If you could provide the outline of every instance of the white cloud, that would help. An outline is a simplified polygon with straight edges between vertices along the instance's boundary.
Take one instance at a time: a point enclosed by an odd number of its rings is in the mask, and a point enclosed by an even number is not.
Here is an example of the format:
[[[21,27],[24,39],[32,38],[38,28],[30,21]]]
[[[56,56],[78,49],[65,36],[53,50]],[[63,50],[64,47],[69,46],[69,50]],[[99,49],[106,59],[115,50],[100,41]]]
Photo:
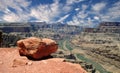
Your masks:
[[[110,19],[113,19],[120,18],[120,1],[116,3],[112,6],[114,7],[109,8],[108,11],[108,16],[109,14],[112,18]]]
[[[101,21],[119,21],[120,19],[120,1],[118,2],[117,2],[111,6],[111,7],[107,9],[107,12],[103,14],[99,14],[100,18],[101,16]]]
[[[7,14],[11,12],[7,7],[6,10],[3,12]]]
[[[88,15],[89,14],[84,11],[86,10],[88,6],[86,5],[82,5],[82,9],[81,7],[82,11],[81,9],[77,14],[77,18],[81,19],[85,19]]]
[[[1,16],[1,20],[11,22],[25,21],[27,21],[31,18],[29,18],[29,13],[25,11],[30,11],[28,10],[28,6],[29,6],[31,2],[27,0],[1,0],[0,5],[0,11],[4,13],[2,17]],[[13,12],[8,8],[11,8],[15,10],[17,12]]]
[[[66,3],[69,5],[76,3],[78,3],[83,1],[85,0],[66,0]]]
[[[96,20],[97,20],[101,19],[97,16],[94,16],[95,21]]]
[[[80,11],[77,15],[77,17],[83,19],[87,17],[89,15],[83,11]]]
[[[14,22],[15,20],[15,22],[19,20],[19,17],[16,15],[12,13],[13,14],[10,14],[4,15],[3,20],[10,22]]]
[[[27,0],[2,0],[0,1],[0,11],[3,11],[6,10],[6,8],[10,7],[18,11],[22,11],[22,8],[25,8],[29,6],[31,2]],[[21,8],[21,7],[23,7]]]
[[[3,14],[2,20],[9,22],[16,22],[25,21],[25,22],[29,20],[30,19],[30,15],[27,13],[22,13],[16,14],[12,12],[10,12],[8,13],[4,15]]]
[[[64,5],[60,7],[62,11],[62,12],[67,13],[72,10],[73,7],[69,5]]]
[[[0,12],[1,10],[4,14],[3,17],[1,17],[2,20],[11,22],[22,21],[28,21],[28,20],[32,18],[30,17],[37,19],[37,21],[44,21],[48,22],[55,21],[55,18],[58,18],[61,14],[62,10],[64,12],[65,10],[66,14],[70,9],[72,7],[70,7],[66,5],[63,7],[62,6],[59,2],[58,0],[54,0],[54,3],[50,4],[45,4],[43,5],[41,4],[35,7],[29,8],[27,7],[29,6],[31,2],[30,2],[27,0],[11,0],[7,1],[5,0],[1,0],[0,5]],[[9,8],[13,8],[16,12],[12,12]]]
[[[95,3],[97,4],[91,5],[89,1],[89,5],[82,4],[82,1],[85,1],[83,0],[66,0],[66,3],[59,3],[59,0],[53,0],[54,2],[50,4],[42,4],[35,6],[31,6],[31,8],[28,7],[31,5],[31,1],[29,0],[1,0],[0,3],[0,10],[1,14],[0,20],[3,21],[15,22],[22,21],[28,21],[33,18],[34,19],[36,19],[36,21],[40,21],[53,22],[62,22],[67,19],[70,15],[69,13],[75,11],[73,10],[77,11],[70,16],[72,16],[72,20],[68,21],[67,23],[71,25],[79,25],[83,26],[89,24],[93,24],[94,21],[119,21],[120,19],[120,1],[116,2],[115,4],[111,4],[110,8],[109,5],[108,3],[108,6],[109,8],[106,8],[107,2]],[[74,6],[78,8],[76,8],[75,9],[73,4],[75,4],[79,3],[81,4]],[[9,8],[11,8],[15,11],[13,11]],[[90,7],[92,8],[89,8]],[[89,10],[91,11],[88,11]],[[102,11],[103,10],[105,11]]]
[[[54,3],[45,5],[40,5],[36,7],[33,7],[31,10],[30,15],[35,18],[39,21],[53,22],[60,21],[58,22],[63,21],[70,15],[68,14],[66,14],[70,11],[71,11],[72,6],[65,4],[67,5],[61,4],[60,4],[58,0],[55,0]],[[60,17],[64,15],[65,15],[64,17]],[[59,20],[56,20],[57,17],[57,19],[60,18]]]
[[[81,10],[79,10],[79,12],[75,15],[72,17],[72,20],[67,22],[67,24],[69,24],[69,25],[79,25],[79,26],[85,26],[85,25],[88,25],[87,23],[88,23],[88,20],[85,20],[88,17],[88,13],[85,12],[88,7],[87,5],[83,5],[81,6]],[[87,23],[86,23],[87,22]]]
[[[77,16],[73,16],[72,20],[67,22],[68,25],[80,25],[80,24],[79,20]]]
[[[52,11],[47,8],[50,8],[46,5],[42,6],[42,5],[39,6],[35,8],[32,8],[31,11],[31,16],[35,18],[40,21],[51,21],[49,20],[50,16],[51,15],[49,15]],[[43,10],[44,10],[44,11],[43,12]],[[51,19],[52,19],[52,18],[51,17]]]
[[[98,3],[92,6],[92,8],[93,10],[98,12],[105,8],[106,4],[107,3],[105,3],[101,2],[103,3]]]
[[[81,9],[79,8],[74,9],[77,11],[78,11]]]
[[[90,17],[86,19],[88,19],[86,22],[86,24],[91,25],[93,25],[93,21]]]
[[[31,13],[30,13],[32,17],[33,17],[40,21],[44,21],[49,22],[54,21],[54,18],[58,17],[60,14],[61,13],[59,9],[61,9],[58,7],[60,7],[58,3],[58,2],[55,1],[53,4],[45,5],[40,5],[31,9]]]
[[[63,4],[59,3],[59,0],[53,0],[55,1],[51,4],[41,4],[36,6],[32,6],[30,9],[29,7],[31,4],[31,2],[27,0],[7,0],[9,1],[5,0],[1,0],[0,5],[0,11],[4,13],[0,19],[4,21],[14,22],[18,21],[16,22],[21,21],[28,21],[32,18],[37,20],[35,21],[41,21],[52,22],[57,21],[56,19],[57,17],[57,19],[61,17],[60,16],[66,15],[69,11],[71,11],[72,6],[71,5]],[[61,19],[61,21],[65,21],[62,19],[65,19],[65,17],[69,16],[68,15],[62,18]],[[10,11],[12,10],[10,8],[14,9],[14,11]],[[77,3],[77,0],[76,1]]]
[[[77,18],[77,16],[74,16],[72,20],[73,21],[68,21],[67,24],[70,25],[74,25],[86,27],[93,27],[94,25],[93,24],[93,20],[91,18],[87,18],[87,20]]]
[[[17,22],[24,21],[28,21],[30,18],[30,14],[26,12],[22,12],[16,13],[13,12],[8,10],[9,11],[5,13],[1,18],[3,21],[12,22]]]
[[[57,22],[62,22],[67,18],[68,18],[70,14],[68,14],[60,18]]]
[[[100,3],[98,3],[94,5],[92,5],[92,10],[95,10],[93,11],[88,13],[91,14],[96,15],[92,18],[95,18],[93,19],[98,21],[99,19],[99,23],[101,21],[114,21],[112,22],[119,21],[120,19],[120,1],[117,2],[113,4],[111,4],[111,6],[107,8],[106,7],[107,2],[106,4],[106,2],[102,3],[104,2]],[[104,12],[99,12],[103,10],[104,10]],[[105,10],[105,8],[106,8],[106,9]]]
[[[78,19],[78,18],[74,16],[72,21],[68,21],[67,24],[70,25],[76,25],[86,27],[93,27],[95,23],[94,24],[94,20],[93,20],[89,17],[88,16],[87,20],[82,19]]]

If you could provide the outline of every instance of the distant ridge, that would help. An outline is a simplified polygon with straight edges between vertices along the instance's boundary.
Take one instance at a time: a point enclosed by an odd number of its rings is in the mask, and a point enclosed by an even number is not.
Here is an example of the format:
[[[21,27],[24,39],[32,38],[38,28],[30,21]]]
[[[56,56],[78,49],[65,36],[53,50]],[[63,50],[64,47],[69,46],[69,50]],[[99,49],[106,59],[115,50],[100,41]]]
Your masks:
[[[102,22],[101,21],[100,26],[119,26],[120,28],[120,22]]]
[[[88,32],[101,33],[120,33],[120,22],[101,22],[97,28],[86,28],[85,27],[84,32]]]
[[[41,30],[45,29],[43,30],[48,29],[52,29],[56,31],[60,29],[64,29],[62,30],[67,29],[69,31],[70,30],[71,31],[77,29],[77,31],[72,31],[74,32],[81,31],[82,27],[74,25],[68,25],[63,23],[57,22],[59,23],[53,23],[39,22],[22,22],[24,23],[17,22],[14,22],[10,23],[0,23],[0,30],[1,30],[6,33],[15,32],[28,32]]]

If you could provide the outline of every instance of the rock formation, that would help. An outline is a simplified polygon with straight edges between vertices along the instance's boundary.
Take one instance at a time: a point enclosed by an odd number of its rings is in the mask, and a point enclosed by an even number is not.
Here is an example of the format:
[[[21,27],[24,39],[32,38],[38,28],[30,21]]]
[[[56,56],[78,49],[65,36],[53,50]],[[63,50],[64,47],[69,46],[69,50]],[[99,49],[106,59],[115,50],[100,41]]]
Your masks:
[[[120,33],[120,22],[101,22],[97,28],[86,28],[85,27],[84,32],[93,33]]]
[[[45,38],[43,39],[36,38],[34,37],[30,37],[32,38],[22,39],[24,40],[19,40],[17,43],[18,47],[20,47],[19,52],[22,56],[23,55],[30,57],[34,59],[40,59],[44,57],[48,56],[52,53],[57,51],[58,47],[57,43],[53,40]]]
[[[23,24],[19,23],[0,23],[0,30],[1,30],[6,33],[15,32],[30,32],[31,28],[30,30],[31,26],[30,25],[26,23],[21,23]]]
[[[19,55],[19,51],[18,48],[0,48],[0,73],[86,73],[86,71],[78,64],[74,64],[69,62],[65,62],[63,61],[64,59],[57,58],[53,58],[44,60],[33,61],[26,58],[28,57],[24,56],[24,57]]]

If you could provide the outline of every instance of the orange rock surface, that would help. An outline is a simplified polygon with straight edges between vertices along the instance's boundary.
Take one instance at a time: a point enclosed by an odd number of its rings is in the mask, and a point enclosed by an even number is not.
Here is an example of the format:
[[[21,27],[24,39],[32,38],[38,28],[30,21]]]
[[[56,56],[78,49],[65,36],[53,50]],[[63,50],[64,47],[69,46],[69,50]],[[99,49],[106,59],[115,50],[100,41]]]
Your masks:
[[[25,56],[21,56],[20,57],[18,48],[0,48],[0,73],[86,73],[86,71],[82,68],[81,67],[79,64],[74,64],[67,62],[63,62],[63,59],[57,58],[53,58],[44,60],[34,61],[27,59],[27,57]]]
[[[25,55],[31,57],[35,59],[39,59],[47,56],[51,54],[52,53],[56,52],[58,48],[58,47],[57,43],[53,40],[45,38],[41,39],[34,37],[30,37],[32,38],[29,38],[21,40],[18,41],[17,44],[20,49],[19,51],[21,55]]]

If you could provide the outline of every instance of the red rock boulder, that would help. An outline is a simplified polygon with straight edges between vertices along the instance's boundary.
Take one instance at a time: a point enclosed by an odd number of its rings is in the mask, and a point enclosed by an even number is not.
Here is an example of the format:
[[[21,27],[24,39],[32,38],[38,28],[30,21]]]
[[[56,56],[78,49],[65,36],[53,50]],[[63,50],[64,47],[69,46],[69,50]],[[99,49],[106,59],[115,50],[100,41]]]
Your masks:
[[[40,59],[45,57],[51,54],[52,53],[56,52],[58,48],[58,47],[57,43],[53,40],[45,38],[42,39],[34,37],[31,37],[29,38],[17,41],[17,46],[20,48],[19,51],[20,54],[23,55],[30,57],[32,57],[34,59]]]

